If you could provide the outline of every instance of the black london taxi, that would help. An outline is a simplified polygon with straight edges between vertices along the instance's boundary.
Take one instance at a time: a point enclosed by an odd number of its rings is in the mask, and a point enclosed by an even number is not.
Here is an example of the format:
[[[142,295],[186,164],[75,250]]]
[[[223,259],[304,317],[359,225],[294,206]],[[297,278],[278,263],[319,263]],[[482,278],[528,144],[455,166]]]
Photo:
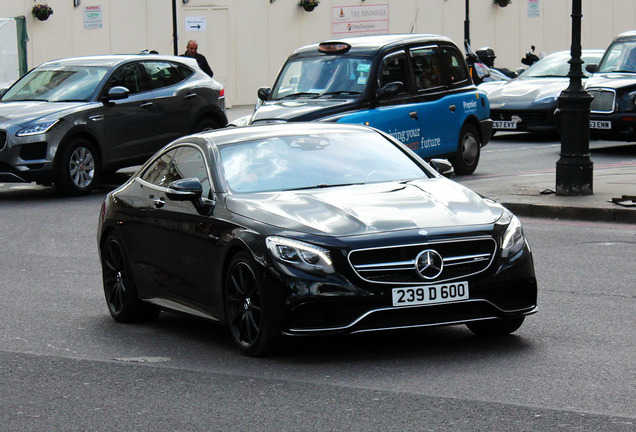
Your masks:
[[[586,89],[594,98],[591,105],[590,122],[590,133],[592,138],[622,141],[636,141],[636,31],[631,31],[619,35],[615,38],[606,51],[598,66],[594,65],[587,65],[587,70],[595,73],[587,80]]]
[[[317,43],[300,48],[291,54],[281,69],[273,88],[260,88],[254,113],[233,121],[232,126],[311,121],[334,122],[367,125],[381,130],[396,138],[426,160],[436,157],[448,157],[457,174],[472,174],[478,165],[481,147],[487,144],[491,136],[492,122],[489,116],[489,103],[485,93],[477,89],[472,80],[464,57],[456,45],[447,37],[428,34],[396,34],[353,37]]]

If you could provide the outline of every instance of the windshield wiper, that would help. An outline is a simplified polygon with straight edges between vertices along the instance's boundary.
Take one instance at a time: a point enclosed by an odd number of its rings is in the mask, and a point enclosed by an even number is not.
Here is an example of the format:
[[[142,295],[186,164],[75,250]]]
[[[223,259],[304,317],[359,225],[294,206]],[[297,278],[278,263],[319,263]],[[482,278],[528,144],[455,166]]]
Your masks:
[[[615,70],[611,70],[606,72],[606,73],[608,72],[629,73],[636,73],[636,71],[632,70],[628,70],[619,69]]]
[[[341,90],[339,91],[327,92],[320,95],[319,97],[325,96],[340,95],[346,95],[344,94],[350,95],[361,94],[361,92],[357,91],[353,91]]]
[[[281,97],[283,98],[276,99],[278,100],[296,97],[307,96],[313,96],[315,97],[320,95],[320,93],[310,92],[297,92],[299,93],[294,93]]]
[[[361,185],[366,184],[361,182],[360,183],[356,183],[336,184],[324,184],[324,183],[311,186],[302,187],[290,189],[286,189],[286,190],[291,191],[303,190],[316,189],[320,189],[336,187],[344,186]]]
[[[552,77],[557,78],[567,78],[567,76],[561,75],[548,74],[546,75],[530,75],[526,77],[537,78],[548,78]]]

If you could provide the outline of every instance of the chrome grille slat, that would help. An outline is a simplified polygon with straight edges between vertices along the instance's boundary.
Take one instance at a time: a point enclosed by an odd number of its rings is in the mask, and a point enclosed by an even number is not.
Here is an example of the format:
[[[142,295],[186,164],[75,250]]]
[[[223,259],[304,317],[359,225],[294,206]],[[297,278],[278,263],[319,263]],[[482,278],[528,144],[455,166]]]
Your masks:
[[[483,271],[489,267],[494,257],[497,248],[495,240],[489,236],[473,238],[405,245],[400,245],[384,247],[354,250],[350,252],[348,257],[350,264],[356,273],[363,279],[370,282],[388,284],[405,284],[437,282],[472,275]],[[443,257],[444,267],[442,274],[433,280],[425,280],[421,277],[416,269],[416,258],[418,254],[427,249],[432,249],[438,252]]]
[[[591,112],[596,113],[610,113],[614,111],[615,107],[615,100],[616,94],[613,89],[588,89],[588,93],[594,98],[591,105]]]

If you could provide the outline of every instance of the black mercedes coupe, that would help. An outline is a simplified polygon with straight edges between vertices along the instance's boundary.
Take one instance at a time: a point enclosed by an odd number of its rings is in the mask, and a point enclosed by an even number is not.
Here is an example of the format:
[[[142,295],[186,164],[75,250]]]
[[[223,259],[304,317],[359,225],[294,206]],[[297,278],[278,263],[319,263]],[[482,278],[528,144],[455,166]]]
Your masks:
[[[532,255],[518,219],[500,204],[479,195],[437,173],[453,169],[442,161],[431,161],[436,170],[390,135],[364,126],[312,123],[287,124],[225,129],[183,137],[166,146],[141,167],[126,183],[106,196],[99,219],[98,240],[106,302],[112,318],[123,323],[153,319],[163,310],[190,314],[227,325],[238,347],[247,355],[262,356],[274,349],[281,337],[338,334],[456,324],[465,324],[478,335],[504,335],[516,331],[537,306],[537,288]]]

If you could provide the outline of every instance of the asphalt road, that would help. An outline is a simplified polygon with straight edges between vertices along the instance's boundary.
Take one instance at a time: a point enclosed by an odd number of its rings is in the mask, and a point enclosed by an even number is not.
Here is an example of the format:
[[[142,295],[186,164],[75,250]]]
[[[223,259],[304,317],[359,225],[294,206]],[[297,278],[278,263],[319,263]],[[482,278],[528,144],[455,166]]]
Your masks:
[[[73,199],[59,197],[49,188],[0,184],[0,431],[174,430],[247,431],[386,430],[452,431],[636,431],[636,323],[635,226],[529,219],[522,220],[534,253],[539,286],[539,313],[530,317],[514,336],[492,340],[476,338],[462,326],[401,332],[381,333],[342,338],[292,340],[279,355],[261,360],[238,354],[225,327],[171,314],[162,314],[156,322],[140,325],[119,325],[109,317],[103,297],[95,234],[99,208],[105,192],[123,177],[115,177],[94,195]],[[482,159],[484,172],[524,159],[534,164],[540,153],[533,145],[551,147],[551,141],[532,142],[498,139],[485,149],[492,153]]]

